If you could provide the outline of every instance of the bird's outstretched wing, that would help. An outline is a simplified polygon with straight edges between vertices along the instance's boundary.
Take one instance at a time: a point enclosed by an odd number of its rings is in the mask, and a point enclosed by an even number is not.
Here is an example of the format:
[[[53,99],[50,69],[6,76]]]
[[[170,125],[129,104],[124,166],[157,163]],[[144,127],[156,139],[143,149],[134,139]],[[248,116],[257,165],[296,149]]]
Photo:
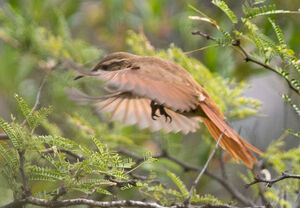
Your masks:
[[[97,112],[111,113],[111,120],[117,120],[121,121],[125,124],[130,125],[136,124],[140,129],[149,128],[154,131],[159,131],[157,130],[163,129],[167,132],[182,132],[186,134],[190,132],[195,132],[198,127],[199,129],[199,123],[201,120],[200,116],[189,117],[178,112],[176,112],[166,107],[165,110],[172,118],[172,122],[168,121],[164,116],[157,117],[156,120],[152,120],[151,114],[150,99],[144,97],[136,96],[129,92],[119,92],[115,93],[105,96],[97,98],[88,96],[81,92],[75,89],[68,89],[67,92],[71,99],[79,101],[92,101],[96,108]]]

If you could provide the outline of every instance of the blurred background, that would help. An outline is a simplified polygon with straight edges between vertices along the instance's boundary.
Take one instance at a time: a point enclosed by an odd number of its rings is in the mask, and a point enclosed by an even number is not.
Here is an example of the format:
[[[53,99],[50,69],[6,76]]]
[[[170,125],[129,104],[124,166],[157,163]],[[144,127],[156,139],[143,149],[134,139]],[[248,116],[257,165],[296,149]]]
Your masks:
[[[217,21],[224,28],[230,29],[230,20],[216,7],[208,0],[149,0],[145,1],[135,0],[4,0],[0,2],[1,7],[0,20],[0,117],[11,121],[11,114],[19,115],[14,98],[15,93],[21,95],[30,105],[34,104],[37,91],[44,75],[43,65],[60,56],[71,57],[77,63],[89,67],[96,63],[98,59],[111,52],[120,51],[131,51],[127,44],[128,29],[137,32],[142,31],[154,47],[160,49],[167,49],[172,43],[186,52],[198,49],[213,44],[202,37],[190,35],[192,31],[199,30],[215,36],[219,36],[216,30],[208,24],[190,20],[188,16],[198,14],[187,5],[192,5]],[[244,95],[260,100],[263,104],[256,115],[242,119],[234,118],[230,120],[233,127],[249,142],[263,150],[274,140],[278,139],[283,133],[284,129],[300,130],[300,119],[293,112],[290,106],[284,103],[281,97],[281,93],[287,93],[299,106],[300,98],[288,89],[287,84],[280,77],[253,64],[245,63],[240,54],[230,48],[210,47],[210,48],[189,54],[204,64],[212,73],[216,73],[225,79],[233,79],[238,82],[242,81],[248,84],[249,88],[244,91]],[[192,148],[200,133],[190,134],[186,136],[174,135],[164,136],[172,139],[159,140],[157,134],[151,134],[151,141],[144,138],[150,134],[147,130],[140,134],[133,128],[124,127],[120,124],[109,124],[114,126],[112,131],[130,135],[133,142],[154,154],[159,153],[162,147],[169,146],[175,146],[170,151],[176,154],[181,158],[196,164],[203,164],[209,151],[206,147],[210,145],[206,142],[198,149]],[[89,107],[81,107],[69,101],[63,90],[64,86],[73,86],[74,73],[58,67],[49,78],[42,94],[41,101],[42,106],[54,106],[54,112],[50,117],[51,124],[62,127],[73,120],[66,116],[61,115],[73,114],[95,116],[91,119],[99,119]],[[281,15],[276,20],[285,35],[288,47],[293,49],[298,56],[300,52],[300,20],[299,15]],[[291,0],[279,1],[267,1],[276,4],[278,9],[297,10],[300,6],[300,2]],[[269,22],[262,18],[257,18],[256,22],[268,37],[276,37]],[[241,7],[242,1],[227,1],[228,5],[238,16],[242,15]],[[105,139],[107,143],[112,143],[112,148],[123,142],[117,134]],[[94,86],[98,88],[99,82],[82,80],[80,84],[81,88]],[[299,139],[288,135],[286,148],[299,144]],[[217,189],[217,185],[205,187],[206,181],[203,185],[203,193],[209,189],[216,194],[222,195],[222,191]],[[60,133],[71,137],[75,135],[74,127],[68,127],[69,133]],[[184,151],[178,154],[178,145],[186,144],[186,149],[191,151]],[[182,176],[189,182],[190,173],[181,172]],[[254,48],[250,45],[245,45],[246,50],[250,52]],[[46,125],[38,131],[42,133],[48,129]],[[175,172],[180,172],[177,167],[172,167]],[[21,121],[23,117],[16,117]],[[166,162],[161,162],[162,167]]]

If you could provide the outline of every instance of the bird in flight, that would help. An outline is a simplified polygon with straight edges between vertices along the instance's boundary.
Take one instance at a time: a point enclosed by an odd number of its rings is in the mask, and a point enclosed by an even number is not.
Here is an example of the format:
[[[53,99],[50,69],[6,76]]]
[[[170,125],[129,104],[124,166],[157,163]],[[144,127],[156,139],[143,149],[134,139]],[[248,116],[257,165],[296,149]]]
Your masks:
[[[201,121],[205,124],[212,136],[217,141],[221,137],[219,145],[224,149],[227,150],[236,161],[241,160],[247,167],[252,168],[257,159],[250,150],[262,155],[260,150],[250,144],[238,135],[226,122],[225,117],[221,112],[217,105],[210,97],[207,91],[199,84],[194,79],[184,68],[170,61],[156,57],[148,56],[140,56],[124,52],[116,52],[106,56],[90,71],[76,70],[80,75],[74,79],[78,79],[87,76],[95,77],[105,81],[107,87],[112,94],[97,98],[88,96],[76,90],[71,90],[68,92],[71,99],[78,100],[89,100],[93,102],[99,112],[109,112],[112,116],[112,120],[119,120],[128,125],[136,124],[140,129],[149,128],[154,131],[163,129],[167,132],[181,132],[185,134],[196,131]]]

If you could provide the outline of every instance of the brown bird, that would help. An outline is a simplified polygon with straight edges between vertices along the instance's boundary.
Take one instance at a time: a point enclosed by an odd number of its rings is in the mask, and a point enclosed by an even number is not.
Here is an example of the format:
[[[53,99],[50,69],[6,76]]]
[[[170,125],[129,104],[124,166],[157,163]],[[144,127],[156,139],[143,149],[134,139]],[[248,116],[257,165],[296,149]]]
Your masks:
[[[117,52],[108,55],[104,58],[90,71],[77,70],[80,75],[76,79],[86,76],[93,76],[106,81],[107,87],[112,93],[106,96],[98,98],[89,97],[77,91],[70,91],[69,94],[72,99],[79,100],[92,100],[96,106],[98,111],[112,113],[112,120],[120,120],[129,125],[135,124],[141,129],[146,128],[150,128],[154,131],[163,129],[167,132],[182,132],[185,134],[189,132],[194,132],[199,126],[199,122],[203,121],[206,126],[216,142],[223,133],[219,146],[228,151],[237,162],[240,160],[251,169],[257,160],[250,150],[262,155],[262,152],[240,137],[226,122],[223,114],[204,88],[200,86],[188,72],[182,67],[170,61],[156,57],[144,56],[140,56],[124,52]]]

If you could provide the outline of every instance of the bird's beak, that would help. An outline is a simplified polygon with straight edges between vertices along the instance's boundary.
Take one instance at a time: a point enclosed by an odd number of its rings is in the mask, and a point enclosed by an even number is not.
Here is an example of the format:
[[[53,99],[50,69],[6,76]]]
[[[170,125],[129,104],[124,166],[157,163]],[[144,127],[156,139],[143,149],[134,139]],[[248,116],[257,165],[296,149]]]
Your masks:
[[[85,76],[81,75],[80,75],[76,77],[75,76],[74,80],[77,80]]]

